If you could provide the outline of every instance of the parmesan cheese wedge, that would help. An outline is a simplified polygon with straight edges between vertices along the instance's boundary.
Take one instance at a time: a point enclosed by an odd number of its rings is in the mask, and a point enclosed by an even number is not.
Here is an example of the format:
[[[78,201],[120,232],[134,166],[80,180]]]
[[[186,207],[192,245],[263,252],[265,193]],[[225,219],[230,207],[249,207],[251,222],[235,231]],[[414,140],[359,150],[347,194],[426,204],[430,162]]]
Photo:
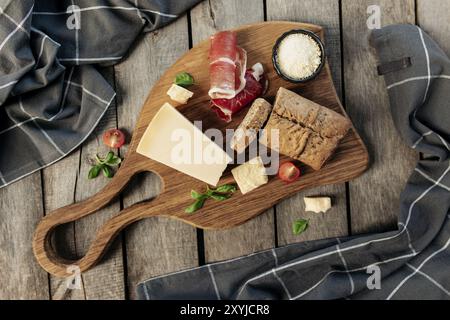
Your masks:
[[[181,104],[186,104],[190,98],[194,95],[194,93],[186,89],[185,88],[175,84],[172,84],[172,85],[167,92],[167,93],[172,100],[177,102]]]
[[[320,213],[321,212],[325,213],[326,212],[331,208],[331,198],[329,197],[304,197],[305,209],[305,211],[310,212]]]
[[[245,194],[267,183],[268,181],[268,177],[266,174],[264,165],[261,158],[259,156],[231,170],[233,176],[242,194]]]
[[[137,150],[138,153],[206,183],[211,185],[216,186],[223,172],[226,168],[228,163],[232,160],[224,150],[208,138],[199,128],[195,126],[169,103],[165,103],[160,109],[151,121],[139,143]]]

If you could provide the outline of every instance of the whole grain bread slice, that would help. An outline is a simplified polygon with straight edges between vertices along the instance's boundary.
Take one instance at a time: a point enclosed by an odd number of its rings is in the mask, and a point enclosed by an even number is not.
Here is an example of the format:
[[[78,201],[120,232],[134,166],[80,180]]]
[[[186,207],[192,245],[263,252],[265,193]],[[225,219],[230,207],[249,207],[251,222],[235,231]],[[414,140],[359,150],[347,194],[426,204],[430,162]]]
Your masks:
[[[302,162],[317,170],[321,168],[329,157],[333,154],[340,141],[347,133],[351,127],[351,123],[349,119],[333,111],[284,88],[280,88],[277,94],[272,112],[268,122],[264,130],[264,135],[261,142],[283,154],[289,156]],[[279,135],[279,142],[277,146],[274,146],[272,137],[275,132]]]

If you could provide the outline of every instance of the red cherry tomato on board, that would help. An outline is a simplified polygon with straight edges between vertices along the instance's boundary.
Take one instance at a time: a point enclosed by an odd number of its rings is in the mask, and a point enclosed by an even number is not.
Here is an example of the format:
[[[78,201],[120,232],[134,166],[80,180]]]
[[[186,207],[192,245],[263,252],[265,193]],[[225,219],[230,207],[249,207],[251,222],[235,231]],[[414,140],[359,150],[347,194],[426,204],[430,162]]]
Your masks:
[[[108,129],[103,135],[103,140],[104,144],[112,148],[120,148],[125,142],[125,136],[123,132],[121,130],[117,129]]]
[[[280,167],[278,173],[279,178],[283,181],[287,183],[291,183],[297,180],[300,176],[300,169],[295,166],[292,162],[284,162]]]

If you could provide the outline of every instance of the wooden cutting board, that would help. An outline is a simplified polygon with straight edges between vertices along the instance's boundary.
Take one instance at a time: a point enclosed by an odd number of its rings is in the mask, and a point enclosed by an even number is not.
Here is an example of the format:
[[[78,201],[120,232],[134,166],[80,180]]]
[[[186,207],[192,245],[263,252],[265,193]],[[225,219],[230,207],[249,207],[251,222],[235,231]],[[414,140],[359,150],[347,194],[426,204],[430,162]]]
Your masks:
[[[210,110],[208,93],[209,87],[209,73],[208,62],[209,40],[205,40],[181,57],[159,80],[151,91],[143,107],[126,157],[119,170],[109,184],[96,195],[82,202],[58,209],[43,218],[37,227],[33,242],[33,250],[40,265],[48,272],[58,276],[68,276],[67,266],[77,265],[82,272],[89,269],[99,261],[114,238],[124,227],[140,219],[158,215],[178,219],[197,227],[208,229],[217,229],[234,227],[260,214],[280,201],[303,189],[327,184],[342,183],[360,175],[368,167],[368,153],[354,127],[342,141],[335,154],[320,171],[314,171],[306,166],[302,167],[302,177],[294,183],[287,185],[274,176],[269,179],[269,183],[245,195],[238,191],[231,198],[223,202],[207,201],[202,209],[192,214],[183,212],[193,201],[190,196],[190,190],[204,191],[205,187],[204,183],[136,153],[137,146],[146,128],[159,108],[166,102],[173,103],[166,93],[177,73],[184,71],[192,73],[196,84],[189,89],[194,92],[194,96],[187,105],[177,106],[178,110],[191,121],[203,120],[203,131],[213,127],[222,130],[237,127],[249,109],[245,109],[234,117],[232,123],[226,123],[221,120]],[[239,45],[246,49],[248,54],[248,67],[260,61],[265,69],[270,85],[265,97],[271,102],[280,86],[299,92],[303,96],[340,113],[346,115],[340,103],[333,84],[328,63],[318,77],[306,84],[294,84],[283,80],[276,73],[271,62],[272,48],[277,38],[283,33],[292,29],[308,29],[323,39],[323,28],[315,25],[290,22],[264,22],[236,28]],[[101,227],[86,255],[78,261],[69,261],[58,256],[51,244],[51,234],[56,226],[77,220],[98,210],[106,205],[120,193],[134,175],[144,171],[152,171],[162,179],[162,190],[160,195],[153,200],[137,204],[123,210]],[[230,170],[234,166],[230,165],[224,174],[219,184],[234,182]],[[289,160],[282,156],[280,161]]]

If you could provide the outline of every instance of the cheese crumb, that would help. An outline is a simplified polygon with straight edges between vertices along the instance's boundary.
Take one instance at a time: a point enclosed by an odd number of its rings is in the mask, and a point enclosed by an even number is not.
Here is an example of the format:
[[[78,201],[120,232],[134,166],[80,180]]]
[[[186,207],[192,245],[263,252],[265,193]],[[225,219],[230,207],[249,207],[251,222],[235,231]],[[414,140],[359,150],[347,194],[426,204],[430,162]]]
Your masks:
[[[305,207],[305,211],[310,212],[320,213],[321,212],[326,213],[331,207],[331,198],[329,197],[304,197]]]
[[[174,84],[172,84],[172,85],[167,92],[167,93],[173,101],[175,101],[181,104],[186,104],[188,100],[192,97],[194,93],[178,85]]]
[[[293,79],[304,79],[314,74],[314,73],[319,67],[322,61],[322,53],[319,45],[311,36],[300,33],[296,33],[288,36],[284,39],[281,42],[278,49],[278,64],[283,74]]]

